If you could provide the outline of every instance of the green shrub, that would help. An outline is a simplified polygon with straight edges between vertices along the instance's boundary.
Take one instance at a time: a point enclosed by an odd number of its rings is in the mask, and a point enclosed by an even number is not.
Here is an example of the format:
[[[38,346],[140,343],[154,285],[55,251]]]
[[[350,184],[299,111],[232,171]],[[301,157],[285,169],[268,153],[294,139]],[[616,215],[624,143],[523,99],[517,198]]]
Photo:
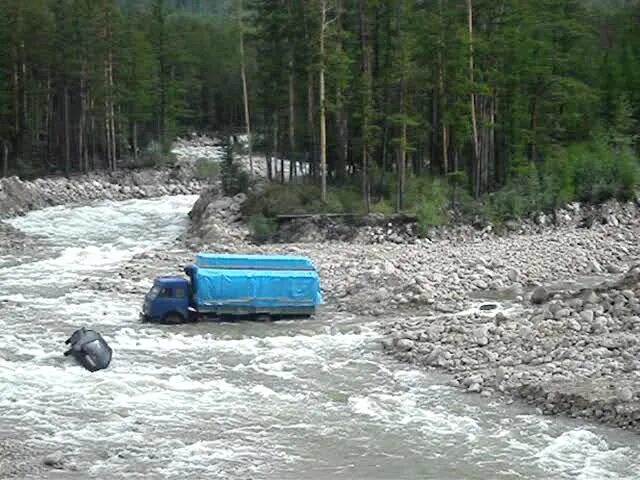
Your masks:
[[[220,164],[212,161],[205,158],[200,158],[195,161],[196,177],[200,179],[209,179],[219,177],[221,170]]]
[[[417,210],[418,224],[419,234],[423,236],[428,234],[429,230],[433,227],[443,225],[449,223],[449,217],[447,211],[450,201],[450,196],[446,185],[441,179],[436,179],[422,178],[419,183],[419,187],[415,191],[422,192],[422,197],[413,197],[412,200],[419,202]]]
[[[343,213],[362,213],[363,209],[363,202],[360,190],[349,187],[343,187],[337,188],[338,187],[329,189],[328,193],[328,197],[334,197],[340,205],[338,212]]]
[[[372,213],[376,213],[383,214],[387,216],[392,215],[395,211],[394,207],[388,202],[384,199],[383,199],[373,205],[372,205],[371,209]]]
[[[615,149],[600,138],[587,143],[575,144],[565,148],[556,149],[538,169],[535,164],[521,161],[513,171],[506,186],[485,199],[486,209],[494,220],[501,221],[526,215],[535,211],[554,209],[573,201],[592,203],[601,203],[613,198],[625,201],[633,198],[636,186],[640,180],[640,170],[638,161],[631,150],[623,147]]]
[[[140,153],[139,161],[141,166],[146,167],[163,167],[171,165],[175,163],[176,159],[175,155],[172,153],[165,153],[160,143],[153,141]]]
[[[233,155],[233,146],[227,145],[225,152],[225,156],[222,163],[220,171],[222,183],[222,190],[226,196],[234,196],[240,193],[248,193],[250,184],[250,178],[248,173],[241,168],[238,164],[234,162]]]
[[[249,223],[251,233],[254,240],[259,243],[265,243],[271,241],[274,237],[277,231],[277,223],[272,219],[268,218],[261,214],[251,216]]]
[[[357,212],[361,207],[361,202],[354,191],[346,188],[332,188],[327,191],[327,201],[322,203],[319,187],[315,185],[295,184],[271,184],[261,192],[250,195],[244,205],[243,210],[244,215],[248,217],[259,213],[267,217],[274,217],[279,215],[294,214],[334,213]]]

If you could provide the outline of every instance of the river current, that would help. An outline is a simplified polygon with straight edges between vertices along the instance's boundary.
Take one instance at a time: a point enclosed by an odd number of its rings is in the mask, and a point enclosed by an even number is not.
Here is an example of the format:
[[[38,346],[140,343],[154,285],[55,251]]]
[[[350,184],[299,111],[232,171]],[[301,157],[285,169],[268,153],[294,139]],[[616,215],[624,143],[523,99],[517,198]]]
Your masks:
[[[324,313],[310,320],[269,323],[206,323],[183,326],[156,326],[138,323],[141,296],[88,289],[85,282],[111,278],[129,258],[140,252],[169,247],[188,225],[187,213],[197,198],[186,196],[44,209],[9,221],[13,226],[42,240],[43,248],[29,257],[0,256],[0,435],[10,436],[44,455],[60,449],[78,465],[78,473],[52,472],[48,478],[206,479],[513,479],[640,479],[640,447],[637,435],[569,419],[537,415],[532,409],[465,394],[446,385],[446,379],[394,361],[381,353],[373,319]],[[63,356],[65,339],[81,325],[101,331],[115,352],[108,370],[90,373]]]

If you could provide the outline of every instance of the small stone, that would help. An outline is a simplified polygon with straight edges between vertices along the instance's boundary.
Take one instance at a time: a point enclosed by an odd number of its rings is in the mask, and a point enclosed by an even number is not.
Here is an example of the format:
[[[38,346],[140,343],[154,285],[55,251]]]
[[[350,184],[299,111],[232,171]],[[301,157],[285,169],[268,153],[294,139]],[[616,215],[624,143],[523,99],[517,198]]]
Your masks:
[[[569,319],[567,323],[567,325],[570,329],[575,331],[578,332],[582,330],[582,326],[581,325],[577,320],[573,319]]]
[[[404,338],[397,340],[396,347],[397,349],[402,352],[407,352],[413,349],[414,343],[414,342],[408,339]]]
[[[518,282],[520,278],[520,275],[518,271],[514,269],[511,269],[507,274],[507,278],[512,282]]]
[[[65,461],[63,453],[59,451],[56,451],[44,457],[43,464],[50,467],[59,469],[63,468],[63,465]]]
[[[606,332],[607,328],[606,329],[607,321],[605,317],[599,316],[601,317],[596,317],[593,321],[591,325],[591,329],[593,333],[601,333]]]
[[[591,304],[595,304],[599,303],[600,299],[600,298],[593,290],[589,290],[584,297],[585,302]]]
[[[467,391],[471,393],[478,393],[480,392],[482,388],[480,384],[478,383],[473,383],[475,384],[471,384],[468,388]]]
[[[622,290],[622,295],[628,299],[631,299],[635,297],[635,293],[631,290],[624,290],[623,292]]]
[[[503,324],[509,320],[503,312],[499,312],[495,315],[494,320],[494,322],[496,326],[499,326]]]
[[[608,264],[606,268],[607,272],[611,274],[618,274],[622,273],[622,272],[621,268],[616,265],[612,264]]]
[[[395,267],[391,262],[385,260],[383,270],[385,274],[390,275],[394,274],[396,272],[396,268]]]
[[[541,304],[545,302],[549,297],[549,293],[546,288],[542,287],[537,287],[533,292],[531,298],[531,302],[534,304]]]
[[[381,341],[381,344],[384,350],[392,350],[393,348],[393,340],[389,338],[386,338]]]
[[[595,273],[602,273],[603,271],[602,267],[600,265],[597,261],[593,260],[589,263],[589,268],[590,272]]]
[[[617,397],[619,401],[624,402],[628,402],[632,401],[634,396],[632,391],[628,388],[624,387],[617,390]]]
[[[580,313],[580,315],[581,319],[588,323],[592,323],[594,319],[594,312],[591,310],[585,310]]]
[[[463,380],[463,385],[469,387],[472,385],[482,385],[484,382],[483,376],[479,374],[475,374],[468,377]]]

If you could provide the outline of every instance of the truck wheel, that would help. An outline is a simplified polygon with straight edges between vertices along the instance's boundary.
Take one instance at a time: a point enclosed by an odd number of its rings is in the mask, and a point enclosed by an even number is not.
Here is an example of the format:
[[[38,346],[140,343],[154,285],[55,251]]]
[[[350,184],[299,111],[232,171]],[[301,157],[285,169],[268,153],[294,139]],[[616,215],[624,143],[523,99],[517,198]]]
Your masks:
[[[163,319],[163,323],[173,325],[180,324],[184,323],[184,318],[180,314],[173,312],[172,313],[168,313]]]

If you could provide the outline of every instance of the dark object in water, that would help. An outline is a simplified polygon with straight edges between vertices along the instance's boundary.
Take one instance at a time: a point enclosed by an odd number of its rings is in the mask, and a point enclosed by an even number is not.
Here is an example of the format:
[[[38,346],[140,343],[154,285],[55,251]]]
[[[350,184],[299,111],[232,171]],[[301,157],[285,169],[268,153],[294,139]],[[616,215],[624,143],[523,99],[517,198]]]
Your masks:
[[[72,355],[83,367],[92,372],[107,368],[109,366],[112,356],[112,350],[104,339],[98,332],[83,327],[75,332],[64,343],[71,344],[70,348],[63,354],[66,356]]]
[[[487,303],[489,304],[484,304],[479,307],[480,310],[483,311],[488,311],[493,310],[498,308],[498,306],[497,304]]]

